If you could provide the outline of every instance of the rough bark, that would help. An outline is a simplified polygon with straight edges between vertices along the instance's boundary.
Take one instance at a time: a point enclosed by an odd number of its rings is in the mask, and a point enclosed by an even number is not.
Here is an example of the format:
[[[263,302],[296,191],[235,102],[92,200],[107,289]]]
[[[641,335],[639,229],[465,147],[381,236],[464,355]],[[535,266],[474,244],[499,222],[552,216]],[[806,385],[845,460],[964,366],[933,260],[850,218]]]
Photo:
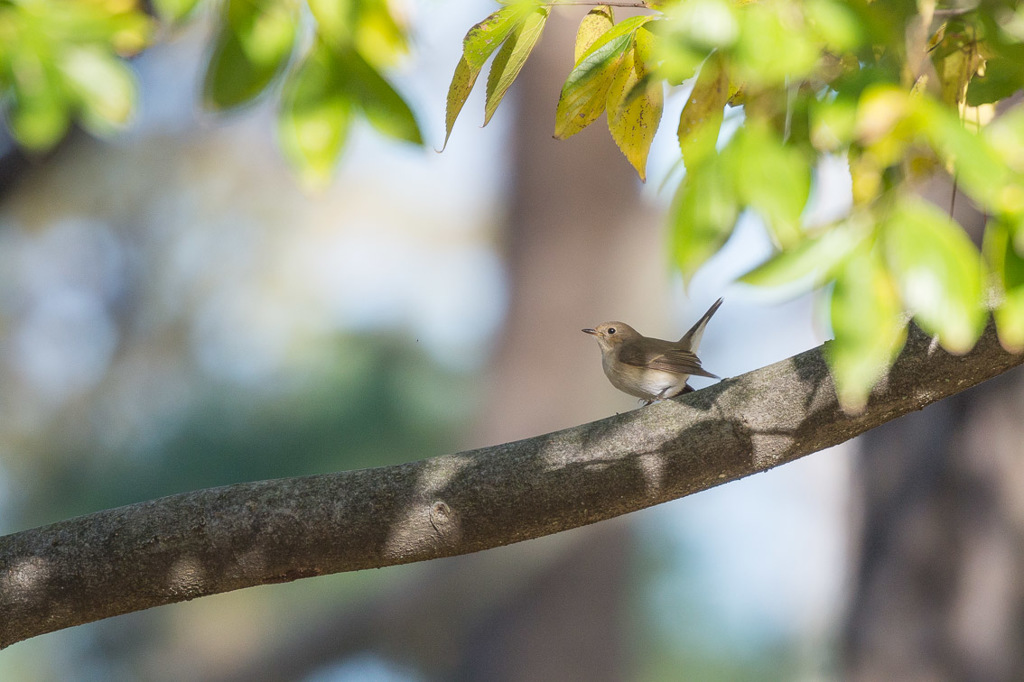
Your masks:
[[[888,421],[984,381],[1024,362],[1001,349],[991,325],[974,350],[960,358],[929,348],[929,339],[914,331],[886,383],[876,391],[863,415],[842,414],[820,347],[684,397],[565,430],[510,443],[388,467],[234,485],[182,494],[79,517],[0,538],[0,647],[46,632],[133,611],[255,585],[462,554],[517,542],[600,521],[677,498],[771,468],[844,441]]]

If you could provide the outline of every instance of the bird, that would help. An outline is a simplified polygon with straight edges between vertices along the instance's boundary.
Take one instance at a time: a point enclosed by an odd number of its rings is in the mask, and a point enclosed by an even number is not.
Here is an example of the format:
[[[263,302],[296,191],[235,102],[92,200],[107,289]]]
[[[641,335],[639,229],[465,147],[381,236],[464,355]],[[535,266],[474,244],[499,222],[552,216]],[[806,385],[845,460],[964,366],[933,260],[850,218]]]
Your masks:
[[[724,301],[720,297],[695,324],[676,342],[644,336],[624,322],[611,321],[581,331],[596,338],[600,347],[604,372],[614,387],[630,395],[640,398],[644,405],[692,391],[686,382],[690,376],[702,376],[717,379],[721,378],[703,368],[696,354],[707,323]]]

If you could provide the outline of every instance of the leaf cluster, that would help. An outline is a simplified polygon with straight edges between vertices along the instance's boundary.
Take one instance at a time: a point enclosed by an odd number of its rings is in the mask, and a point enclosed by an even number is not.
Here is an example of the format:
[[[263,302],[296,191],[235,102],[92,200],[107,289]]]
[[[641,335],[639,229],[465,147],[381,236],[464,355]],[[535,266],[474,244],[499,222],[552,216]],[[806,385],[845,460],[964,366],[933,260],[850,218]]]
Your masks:
[[[981,335],[990,308],[994,312],[1001,342],[1011,351],[1024,352],[1024,110],[1019,105],[993,122],[993,105],[1024,87],[1024,10],[1016,0],[983,0],[972,7],[943,7],[924,0],[671,0],[646,6],[647,12],[616,22],[610,5],[597,5],[583,18],[554,118],[555,137],[570,137],[606,114],[610,134],[643,180],[650,143],[662,119],[664,89],[682,86],[690,90],[676,129],[684,172],[670,208],[670,253],[687,280],[728,241],[740,216],[749,210],[759,216],[777,249],[776,255],[741,279],[754,286],[787,286],[792,291],[826,287],[834,339],[827,354],[844,407],[859,411],[902,347],[911,319],[952,353],[967,353]],[[546,16],[552,3],[520,1],[500,9],[469,31],[448,99],[447,135],[492,49],[515,41],[530,17]],[[810,225],[805,218],[820,164],[828,156],[848,160],[852,204],[846,215],[826,225]],[[949,174],[958,189],[990,217],[981,250],[945,211],[918,198],[916,187],[935,174]],[[505,85],[496,98],[488,91],[487,120],[536,41],[535,35],[526,46],[506,50],[514,59],[495,59],[490,74]],[[733,133],[722,133],[726,116],[740,122]]]
[[[133,54],[147,45],[153,32],[153,23],[132,0],[0,0],[0,95],[7,125],[15,140],[28,150],[45,151],[62,139],[74,120],[95,134],[107,134],[125,125],[133,115],[136,99],[135,77],[122,58]]]
[[[391,13],[386,0],[225,0],[220,8],[219,27],[204,80],[204,99],[209,108],[223,111],[245,106],[282,80],[278,121],[279,140],[283,151],[307,186],[318,187],[329,182],[354,120],[362,117],[385,136],[419,145],[423,142],[421,132],[410,106],[382,72],[407,51],[407,33]]]
[[[388,137],[422,145],[421,131],[409,105],[383,73],[407,51],[407,33],[385,0],[223,0],[212,4],[216,26],[202,87],[206,107],[217,112],[239,109],[264,96],[279,93],[278,128],[281,148],[306,185],[317,187],[329,180],[353,122],[361,117]],[[133,74],[124,59],[150,44],[157,25],[136,0],[0,0],[0,93],[6,94],[7,123],[18,143],[31,150],[45,151],[62,139],[74,119],[96,134],[110,133],[130,120],[138,95]],[[200,0],[152,0],[152,7],[166,25],[175,25],[195,14]]]

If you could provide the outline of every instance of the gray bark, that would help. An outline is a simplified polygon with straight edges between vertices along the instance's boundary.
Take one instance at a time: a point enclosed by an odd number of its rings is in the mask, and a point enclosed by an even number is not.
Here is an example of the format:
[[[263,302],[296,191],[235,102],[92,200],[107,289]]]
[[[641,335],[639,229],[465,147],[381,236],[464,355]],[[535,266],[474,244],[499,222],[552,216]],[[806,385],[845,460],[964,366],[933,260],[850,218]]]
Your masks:
[[[1024,362],[1001,349],[991,325],[973,351],[959,358],[929,348],[929,339],[915,330],[885,384],[874,393],[863,415],[849,416],[840,411],[821,347],[684,397],[565,430],[505,444],[395,466],[235,485],[186,493],[75,518],[0,538],[0,648],[46,632],[133,611],[255,585],[468,553],[555,533],[672,500],[768,469],[847,440],[874,427],[984,381]]]

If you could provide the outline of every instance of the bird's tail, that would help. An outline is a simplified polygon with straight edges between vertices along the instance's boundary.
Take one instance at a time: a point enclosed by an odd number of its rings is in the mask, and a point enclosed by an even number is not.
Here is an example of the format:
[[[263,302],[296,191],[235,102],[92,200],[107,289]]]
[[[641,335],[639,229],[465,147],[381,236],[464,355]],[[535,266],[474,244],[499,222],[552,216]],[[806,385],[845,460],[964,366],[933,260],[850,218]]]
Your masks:
[[[720,298],[714,302],[703,316],[681,338],[679,342],[686,350],[696,353],[706,326],[711,318],[723,303],[723,298]]]

